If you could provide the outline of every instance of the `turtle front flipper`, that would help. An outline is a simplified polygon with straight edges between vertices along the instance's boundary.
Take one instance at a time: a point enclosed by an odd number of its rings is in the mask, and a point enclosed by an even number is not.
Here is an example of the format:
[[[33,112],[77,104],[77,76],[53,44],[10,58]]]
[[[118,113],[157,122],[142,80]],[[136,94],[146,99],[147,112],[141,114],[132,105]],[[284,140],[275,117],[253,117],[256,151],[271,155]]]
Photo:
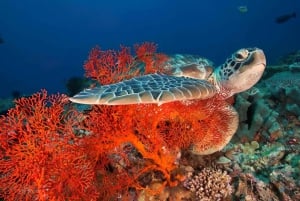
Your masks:
[[[93,89],[87,89],[70,98],[70,101],[77,103],[86,104],[118,105],[123,105],[143,103],[152,103],[161,104],[169,102],[196,99],[206,99],[215,95],[217,91],[215,87],[210,83],[208,81],[184,77],[178,77],[161,74],[150,74],[113,84],[101,86]]]

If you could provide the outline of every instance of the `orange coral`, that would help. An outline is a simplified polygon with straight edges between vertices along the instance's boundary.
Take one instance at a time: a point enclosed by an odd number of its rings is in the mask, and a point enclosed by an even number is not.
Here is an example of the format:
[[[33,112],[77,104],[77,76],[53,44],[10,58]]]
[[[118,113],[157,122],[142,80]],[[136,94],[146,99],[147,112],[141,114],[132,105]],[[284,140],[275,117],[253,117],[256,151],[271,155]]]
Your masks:
[[[128,189],[130,187],[138,189],[143,188],[138,180],[144,175],[149,172],[160,172],[163,176],[165,182],[164,185],[177,185],[177,180],[171,177],[172,171],[177,168],[176,163],[179,151],[183,149],[191,149],[198,154],[205,154],[220,150],[228,141],[232,137],[225,134],[231,129],[231,121],[237,117],[228,109],[227,103],[216,98],[215,100],[204,100],[185,102],[176,102],[165,104],[158,106],[154,104],[148,104],[117,106],[105,106],[99,105],[93,106],[84,121],[85,124],[93,137],[89,146],[97,159],[102,165],[97,167],[102,179],[110,186],[108,180],[112,179],[116,188],[108,187],[101,190],[107,189],[100,195],[107,194],[111,195],[122,194],[122,189]],[[116,185],[115,183],[119,174],[127,179]],[[116,170],[107,171],[107,165],[115,168]],[[103,153],[109,154],[109,159],[101,157]],[[139,156],[131,156],[132,152],[137,152]],[[130,151],[126,152],[125,147],[131,147]],[[110,178],[113,171],[114,179]],[[214,101],[214,107],[209,103]]]
[[[85,75],[92,78],[97,80],[100,84],[110,84],[122,80],[125,72],[128,72],[130,64],[132,63],[133,58],[129,53],[129,49],[122,46],[119,52],[112,50],[103,51],[99,47],[95,47],[97,48],[92,49],[91,53],[90,53],[88,61],[85,63],[84,67],[86,71]]]
[[[94,179],[94,175],[92,163],[88,160],[84,149],[76,138],[73,133],[73,129],[79,129],[78,120],[80,116],[75,110],[64,111],[68,98],[64,95],[56,95],[48,96],[45,90],[28,98],[22,98],[16,101],[16,106],[8,112],[7,116],[1,116],[0,121],[1,126],[0,135],[0,148],[1,152],[0,165],[0,194],[6,200],[65,200],[94,199],[98,196],[93,185]]]
[[[135,45],[135,50],[137,57],[138,60],[144,63],[144,74],[156,73],[158,72],[163,73],[167,71],[169,69],[164,69],[164,63],[167,59],[167,57],[165,54],[157,53],[156,54],[157,49],[157,45],[153,43],[146,42],[140,45],[138,44]]]
[[[158,179],[163,183],[162,187],[176,185],[180,176],[175,174],[181,149],[190,149],[198,154],[206,154],[220,149],[228,142],[234,129],[231,125],[237,118],[226,102],[216,98],[208,100],[199,100],[183,102],[173,102],[161,105],[149,104],[144,104],[117,106],[96,105],[81,113],[68,106],[66,95],[56,95],[48,96],[45,90],[28,98],[23,98],[17,101],[15,108],[10,110],[7,115],[0,117],[0,195],[7,200],[95,200],[99,198],[103,200],[116,200],[118,196],[123,200],[133,200],[130,194],[131,189],[138,191],[146,188],[149,183],[147,175],[154,172],[158,175]],[[120,51],[93,49],[85,66],[86,76],[96,79],[102,84],[109,84],[140,75],[158,72],[168,72],[163,67],[167,58],[165,55],[156,53],[156,46],[152,43],[144,43],[135,46],[136,56],[131,56],[129,47],[121,47]]]
[[[94,79],[98,81],[102,85],[114,83],[140,75],[152,73],[157,72],[162,72],[166,70],[162,68],[163,64],[167,60],[167,56],[160,53],[156,53],[157,46],[153,43],[146,42],[140,45],[135,45],[136,57],[132,56],[130,52],[130,48],[122,46],[119,51],[113,50],[102,50],[98,47],[94,48],[90,53],[89,57],[84,66],[86,76]]]
[[[117,106],[96,105],[91,108],[83,122],[91,136],[88,146],[98,165],[97,171],[102,179],[101,183],[103,187],[100,193],[102,197],[115,195],[124,193],[124,189],[131,187],[138,189],[143,188],[138,180],[149,172],[154,171],[159,172],[163,175],[164,185],[175,185],[177,180],[171,177],[172,171],[177,168],[176,164],[179,151],[185,149],[189,149],[198,154],[208,154],[220,150],[228,141],[231,137],[235,128],[231,127],[232,122],[236,121],[236,115],[226,102],[218,98],[214,98],[209,100],[199,100],[183,102],[175,102],[164,104],[160,106],[153,104],[148,104]],[[128,52],[124,55],[126,65],[122,66],[122,70],[114,70],[119,68],[119,60],[115,59],[111,66],[107,65],[104,67],[110,69],[106,76],[110,77],[109,83],[120,81],[126,78],[149,73],[164,72],[168,70],[163,68],[165,62],[167,57],[156,53],[156,46],[152,43],[142,43],[144,44],[135,46],[136,56],[131,62],[127,62]],[[92,66],[102,69],[101,63],[106,62],[106,57],[101,61],[102,57],[98,57],[97,64]],[[122,175],[126,179],[118,185],[116,183],[118,176],[115,175]],[[87,73],[95,74],[94,78],[98,78],[97,71],[86,69]],[[110,55],[113,53],[108,51],[102,55]],[[85,67],[90,64],[94,59],[90,59]],[[129,152],[124,148],[131,147]],[[101,80],[99,80],[101,84],[107,84]],[[138,153],[132,157],[132,152]],[[112,173],[114,178],[112,184]],[[109,171],[107,167],[112,167]],[[140,63],[144,65],[139,67]],[[106,155],[109,157],[102,157]]]

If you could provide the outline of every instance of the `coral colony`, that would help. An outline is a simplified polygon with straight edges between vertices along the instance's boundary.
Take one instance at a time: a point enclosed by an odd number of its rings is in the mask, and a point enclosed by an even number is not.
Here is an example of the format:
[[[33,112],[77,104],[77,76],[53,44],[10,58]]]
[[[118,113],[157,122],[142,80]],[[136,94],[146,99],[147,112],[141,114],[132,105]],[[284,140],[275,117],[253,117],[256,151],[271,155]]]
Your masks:
[[[279,129],[284,123],[294,127],[299,122],[290,114],[290,122],[268,123],[280,116],[266,102],[261,100],[264,95],[270,98],[272,94],[262,95],[262,91],[252,89],[239,95],[235,100],[226,101],[216,98],[191,101],[187,104],[178,101],[161,105],[153,104],[137,104],[116,106],[104,105],[83,106],[71,103],[65,94],[48,95],[45,89],[29,97],[16,100],[14,108],[10,109],[7,114],[0,117],[0,196],[5,200],[54,200],[58,201],[73,200],[106,200],[233,200],[267,200],[271,197],[277,200],[299,200],[299,192],[291,190],[299,188],[299,182],[294,179],[299,173],[299,158],[296,148],[300,140],[291,134],[289,140],[282,140],[286,133]],[[141,75],[159,72],[169,74],[168,69],[161,68],[168,56],[156,52],[157,46],[147,42],[134,46],[135,54],[131,54],[130,48],[121,46],[119,51],[101,49],[97,47],[92,50],[84,66],[86,76],[96,80],[102,85],[114,83]],[[229,108],[229,102],[234,103],[242,119],[237,136],[232,143],[227,144],[226,136],[221,135],[230,129],[230,124],[236,117]],[[275,99],[283,103],[280,108],[285,107],[280,95]],[[134,64],[138,62],[143,64],[143,70]],[[291,99],[288,104],[294,105]],[[210,154],[203,156],[209,150]],[[286,90],[279,93],[288,93]],[[226,145],[225,149],[218,151]]]

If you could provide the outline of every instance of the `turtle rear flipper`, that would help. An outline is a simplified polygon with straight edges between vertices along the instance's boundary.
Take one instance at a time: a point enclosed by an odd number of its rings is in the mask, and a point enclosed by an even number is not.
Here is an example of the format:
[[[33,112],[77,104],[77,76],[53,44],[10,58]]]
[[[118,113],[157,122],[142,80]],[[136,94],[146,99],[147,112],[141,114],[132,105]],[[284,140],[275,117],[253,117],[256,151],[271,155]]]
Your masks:
[[[217,92],[216,88],[210,83],[208,81],[184,77],[178,77],[161,74],[150,74],[113,84],[101,86],[93,89],[87,89],[70,98],[70,101],[77,103],[88,104],[117,105],[124,105],[142,103],[152,103],[161,104],[169,102],[196,99],[206,99],[214,96]]]

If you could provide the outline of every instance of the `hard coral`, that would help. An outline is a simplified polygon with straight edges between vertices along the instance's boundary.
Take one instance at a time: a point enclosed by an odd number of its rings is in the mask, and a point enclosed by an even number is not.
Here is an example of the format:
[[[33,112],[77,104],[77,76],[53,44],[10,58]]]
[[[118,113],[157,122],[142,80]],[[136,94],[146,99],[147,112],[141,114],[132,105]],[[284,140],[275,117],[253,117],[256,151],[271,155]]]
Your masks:
[[[189,178],[184,182],[184,186],[188,189],[193,192],[195,192],[195,199],[198,200],[205,201],[209,201],[214,200],[219,201],[223,200],[231,195],[232,191],[232,187],[230,183],[231,181],[231,177],[225,172],[219,169],[209,168],[203,168],[199,173]]]
[[[236,135],[236,140],[240,142],[241,141],[250,141],[257,140],[256,137],[263,138],[269,138],[271,134],[278,133],[282,133],[282,128],[278,121],[279,113],[270,106],[267,101],[270,95],[270,94],[265,91],[261,89],[257,90],[249,90],[241,93],[236,96],[236,101],[234,106],[238,112],[239,116],[240,116],[239,121],[239,127]]]
[[[63,95],[56,95],[48,96],[45,90],[28,98],[22,98],[16,101],[16,107],[9,110],[7,115],[0,117],[1,130],[0,131],[0,149],[1,153],[0,158],[0,195],[6,200],[79,200],[94,199],[98,196],[93,185],[94,179],[93,165],[88,159],[84,149],[80,144],[73,133],[74,129],[80,129],[78,122],[80,116],[76,111],[70,110],[67,112],[64,111],[67,101],[67,97]]]

